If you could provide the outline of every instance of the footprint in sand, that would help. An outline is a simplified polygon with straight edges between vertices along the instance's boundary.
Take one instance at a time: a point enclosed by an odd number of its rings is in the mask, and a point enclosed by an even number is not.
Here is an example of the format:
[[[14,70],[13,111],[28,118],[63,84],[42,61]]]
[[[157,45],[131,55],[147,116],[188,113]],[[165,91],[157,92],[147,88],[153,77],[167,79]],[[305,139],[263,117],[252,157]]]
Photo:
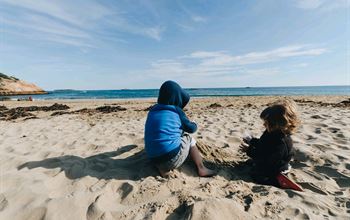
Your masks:
[[[288,207],[286,210],[286,211],[292,213],[290,214],[295,216],[293,216],[294,218],[292,219],[302,219],[307,220],[311,219],[308,214],[302,212],[305,212],[301,210],[303,209],[295,208],[296,209]]]
[[[348,170],[350,170],[350,164],[348,162],[346,165],[345,163],[345,168]]]
[[[324,118],[318,115],[313,115],[309,118],[318,119],[324,119]]]
[[[291,161],[291,164],[294,169],[299,169],[304,167],[308,167],[309,166],[305,163],[298,161]]]
[[[335,200],[337,206],[341,208],[345,208],[347,209],[347,213],[350,213],[350,200],[349,198],[341,197],[336,197]]]
[[[47,208],[45,207],[37,207],[32,210],[31,210],[30,214],[24,217],[24,219],[45,219],[46,214],[47,212]]]
[[[335,154],[334,154],[341,162],[347,160],[347,158],[341,155]]]
[[[246,205],[244,206],[244,210],[247,211],[250,209],[250,206],[253,201],[253,196],[251,195],[247,195],[243,197],[244,201],[244,202]]]
[[[309,170],[304,170],[305,173],[311,176],[316,179],[321,181],[324,180],[324,177],[316,172]]]
[[[86,217],[87,220],[109,219],[115,219],[111,216],[111,212],[116,211],[120,210],[118,209],[123,209],[124,207],[120,202],[120,197],[114,193],[111,189],[112,188],[108,188],[105,192],[97,196],[95,200],[90,204],[87,210]]]
[[[329,177],[335,180],[340,187],[350,187],[350,177],[346,175],[341,173],[334,168],[325,166],[316,166],[314,170],[320,173],[324,174]]]
[[[326,195],[328,195],[328,193],[320,188],[314,184],[309,182],[299,182],[301,183],[297,183],[305,189],[307,189],[319,194]]]
[[[300,162],[305,162],[309,161],[310,157],[307,153],[299,150],[296,150],[295,153],[294,160]]]
[[[307,138],[305,139],[309,140],[313,140],[317,139],[317,138],[311,135],[307,135]]]
[[[122,184],[117,191],[120,195],[121,196],[121,200],[124,200],[133,190],[134,188],[135,187],[127,182],[126,182]]]
[[[98,190],[101,190],[106,187],[107,183],[105,180],[102,180],[98,181],[94,184],[92,185],[88,188],[90,192],[94,192]]]
[[[329,127],[328,130],[333,133],[336,133],[341,129],[333,127]]]
[[[100,197],[101,196],[98,196],[93,203],[90,204],[87,211],[86,215],[86,219],[88,220],[103,219],[104,212],[100,209],[98,205],[98,201]]]
[[[344,134],[343,133],[339,133],[336,135],[338,138],[342,138],[342,139],[346,138]]]
[[[8,205],[8,201],[4,195],[2,194],[0,194],[0,212],[4,210]]]
[[[315,131],[316,134],[321,134],[321,128],[316,128]]]
[[[269,193],[268,189],[264,186],[260,185],[257,185],[252,187],[252,192],[257,193],[259,193],[260,196],[265,196],[269,195]]]

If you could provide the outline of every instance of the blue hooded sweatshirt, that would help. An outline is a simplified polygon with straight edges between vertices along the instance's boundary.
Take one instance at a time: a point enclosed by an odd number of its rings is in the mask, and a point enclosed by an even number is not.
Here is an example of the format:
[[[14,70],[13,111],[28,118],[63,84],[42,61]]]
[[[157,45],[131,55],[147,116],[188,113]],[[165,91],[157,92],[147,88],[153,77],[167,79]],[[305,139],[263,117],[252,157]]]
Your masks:
[[[153,162],[164,162],[171,159],[173,157],[178,153],[180,149],[181,139],[183,132],[194,133],[197,129],[197,125],[188,119],[182,109],[186,106],[190,99],[189,94],[180,87],[176,82],[170,81],[165,81],[160,89],[157,104],[149,111],[145,126],[145,149],[148,156]]]

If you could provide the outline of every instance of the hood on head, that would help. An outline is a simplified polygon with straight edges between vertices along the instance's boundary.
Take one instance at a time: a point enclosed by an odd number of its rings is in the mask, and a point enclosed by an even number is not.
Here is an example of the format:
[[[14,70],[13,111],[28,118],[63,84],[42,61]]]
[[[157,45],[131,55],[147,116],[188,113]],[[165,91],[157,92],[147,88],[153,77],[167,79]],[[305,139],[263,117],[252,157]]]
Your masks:
[[[162,84],[162,85],[159,91],[158,102],[159,104],[170,105],[174,105],[183,108],[187,105],[190,99],[190,98],[189,94],[180,87],[176,82],[172,81],[167,81]]]

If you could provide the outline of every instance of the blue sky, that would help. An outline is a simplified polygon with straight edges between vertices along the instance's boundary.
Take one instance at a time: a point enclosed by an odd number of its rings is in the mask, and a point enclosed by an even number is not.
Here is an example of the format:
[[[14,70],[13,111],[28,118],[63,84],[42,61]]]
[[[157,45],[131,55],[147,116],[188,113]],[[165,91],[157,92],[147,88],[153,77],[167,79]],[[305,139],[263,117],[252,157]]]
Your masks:
[[[349,61],[350,35],[350,0],[231,0],[223,1],[201,0],[184,1],[168,0],[101,1],[85,0],[0,0],[0,71],[37,84],[47,90],[58,89],[111,89],[134,88],[158,88],[163,81],[170,79],[176,80],[185,87],[234,87],[257,86],[350,85]]]

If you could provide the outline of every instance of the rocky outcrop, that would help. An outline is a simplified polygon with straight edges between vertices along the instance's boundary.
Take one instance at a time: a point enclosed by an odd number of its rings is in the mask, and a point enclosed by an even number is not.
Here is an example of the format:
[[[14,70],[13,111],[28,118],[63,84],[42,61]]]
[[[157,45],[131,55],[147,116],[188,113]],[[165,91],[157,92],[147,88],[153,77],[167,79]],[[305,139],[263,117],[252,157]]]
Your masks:
[[[23,95],[42,94],[46,94],[46,92],[42,89],[34,84],[28,83],[11,76],[8,76],[4,74],[0,73],[0,94],[1,96],[10,95]]]

